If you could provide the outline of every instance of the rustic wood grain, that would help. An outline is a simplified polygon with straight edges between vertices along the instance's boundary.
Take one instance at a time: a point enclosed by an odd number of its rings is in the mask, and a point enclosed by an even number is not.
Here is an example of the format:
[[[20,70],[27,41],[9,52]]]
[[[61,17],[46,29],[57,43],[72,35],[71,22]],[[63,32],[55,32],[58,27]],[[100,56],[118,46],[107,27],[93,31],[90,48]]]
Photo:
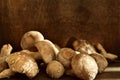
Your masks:
[[[20,49],[19,43],[21,38],[24,33],[30,30],[37,30],[43,33],[46,39],[47,38],[63,47],[64,47],[67,42],[69,38],[74,37],[82,39],[86,39],[90,41],[97,42],[101,42],[107,50],[116,54],[119,54],[120,40],[119,36],[120,34],[120,2],[119,0],[115,1],[111,0],[84,0],[51,0],[53,1],[45,0],[1,0],[0,3],[0,20],[1,18],[0,23],[2,39],[2,43],[1,46],[6,43],[10,43],[14,46],[14,50]]]
[[[9,43],[13,46],[14,50],[12,51],[16,51],[21,50],[20,45],[20,41],[23,34],[28,31],[32,30],[36,30],[41,32],[45,37],[45,38],[49,39],[55,43],[56,43],[62,47],[64,47],[69,39],[73,37],[80,39],[85,39],[92,42],[100,42],[104,46],[107,51],[111,52],[120,56],[120,0],[0,0],[0,46],[1,48],[4,43]],[[18,80],[28,80],[28,78],[17,75],[17,77],[12,77],[11,79],[7,79],[9,80],[17,79]],[[44,80],[53,80],[49,78],[44,78],[47,76],[46,75],[42,73],[43,77],[36,77],[35,80],[43,80],[41,78]],[[71,80],[76,79],[67,76],[57,80]],[[20,79],[17,78],[20,77]],[[2,79],[5,80],[7,80],[6,79]]]

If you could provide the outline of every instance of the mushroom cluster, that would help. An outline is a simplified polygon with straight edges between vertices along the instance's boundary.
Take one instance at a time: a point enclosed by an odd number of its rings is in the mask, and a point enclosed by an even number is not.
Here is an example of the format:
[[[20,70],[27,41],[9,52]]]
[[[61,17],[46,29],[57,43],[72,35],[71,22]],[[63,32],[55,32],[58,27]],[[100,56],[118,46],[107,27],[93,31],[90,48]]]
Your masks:
[[[30,78],[32,78],[36,76],[39,72],[40,70],[38,66],[39,66],[39,63],[37,61],[41,60],[44,63],[46,71],[49,77],[54,78],[59,78],[65,74],[68,75],[77,77],[84,80],[94,80],[96,76],[98,73],[102,73],[107,66],[108,66],[108,62],[107,59],[113,60],[117,58],[117,56],[113,54],[109,53],[108,54],[100,43],[96,45],[99,51],[100,49],[100,53],[97,52],[94,46],[93,46],[84,40],[77,40],[73,42],[73,49],[69,47],[60,48],[60,47],[49,40],[44,38],[44,37],[40,32],[36,31],[29,31],[24,34],[21,40],[21,43],[20,43],[22,50],[17,52],[13,52],[12,54],[12,47],[10,44],[6,44],[1,48],[0,57],[0,78],[7,78],[15,74],[15,73],[19,73],[24,74]]]

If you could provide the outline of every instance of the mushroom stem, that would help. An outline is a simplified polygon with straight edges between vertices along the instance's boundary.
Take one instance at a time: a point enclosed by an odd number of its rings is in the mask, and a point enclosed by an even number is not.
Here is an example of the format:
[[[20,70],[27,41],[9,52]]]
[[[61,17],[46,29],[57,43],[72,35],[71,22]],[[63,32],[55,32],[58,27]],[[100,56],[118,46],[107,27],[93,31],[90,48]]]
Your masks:
[[[0,72],[7,68],[8,64],[7,66],[6,60],[5,62],[7,56],[10,55],[10,54],[12,50],[12,46],[10,44],[6,44],[2,46],[4,47],[1,48],[0,59]]]
[[[0,57],[0,72],[7,68],[8,65],[7,64],[5,61],[6,57]]]
[[[106,58],[111,60],[112,61],[118,58],[118,56],[114,54],[108,53],[107,52],[99,42],[97,45],[97,49],[100,50],[101,54]]]
[[[34,52],[27,50],[22,50],[21,52],[25,53],[32,57],[33,59],[37,60],[41,60],[42,58],[41,59],[41,54],[38,52]]]
[[[65,72],[66,75],[75,76],[73,69],[72,68],[70,69],[66,69]]]
[[[107,53],[107,52],[99,42],[97,45],[97,49],[100,50],[101,54],[104,55]]]
[[[6,44],[2,46],[4,47],[1,48],[0,56],[2,56],[0,57],[7,56],[11,53],[12,49],[12,46],[10,44]]]
[[[0,79],[3,78],[8,78],[16,73],[10,70],[12,69],[6,69],[4,70],[0,73]]]

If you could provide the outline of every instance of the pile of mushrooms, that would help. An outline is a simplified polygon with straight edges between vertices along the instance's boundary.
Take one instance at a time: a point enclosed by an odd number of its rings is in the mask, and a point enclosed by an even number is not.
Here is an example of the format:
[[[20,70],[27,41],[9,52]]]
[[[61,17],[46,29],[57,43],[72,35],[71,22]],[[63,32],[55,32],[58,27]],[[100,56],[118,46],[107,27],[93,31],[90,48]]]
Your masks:
[[[38,60],[42,60],[44,64],[45,66],[46,64],[46,72],[50,78],[59,78],[65,74],[68,75],[77,77],[84,80],[94,80],[96,76],[98,73],[102,73],[107,66],[108,66],[108,62],[107,59],[114,60],[118,57],[117,56],[113,54],[109,53],[108,54],[100,43],[96,45],[99,51],[100,49],[100,53],[98,53],[92,45],[88,43],[84,40],[77,40],[73,42],[73,45],[74,49],[72,49],[68,47],[60,48],[57,44],[57,46],[52,42],[49,40],[45,39],[43,35],[40,32],[36,31],[29,31],[24,34],[21,40],[21,43],[20,43],[22,50],[17,52],[12,52],[12,47],[10,44],[6,44],[1,48],[0,57],[0,78],[7,78],[11,76],[15,75],[15,73],[19,73],[24,74],[30,78],[32,78],[36,76],[39,72],[40,70],[38,66],[41,64],[37,63]]]

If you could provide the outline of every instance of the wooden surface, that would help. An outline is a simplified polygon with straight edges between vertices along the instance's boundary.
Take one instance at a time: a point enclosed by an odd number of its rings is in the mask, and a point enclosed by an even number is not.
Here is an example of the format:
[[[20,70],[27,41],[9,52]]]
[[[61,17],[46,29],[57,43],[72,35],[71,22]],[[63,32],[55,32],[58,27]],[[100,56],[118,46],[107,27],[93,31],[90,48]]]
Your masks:
[[[103,44],[106,50],[115,54],[119,55],[120,51],[120,4],[120,0],[0,0],[0,47],[4,44],[6,43],[10,43],[14,47],[14,51],[19,50],[21,49],[19,44],[22,36],[25,32],[32,30],[36,30],[42,32],[45,37],[45,38],[49,39],[55,43],[56,43],[62,47],[64,47],[69,39],[72,37],[75,37],[81,39],[86,39],[93,42],[99,42]]]
[[[120,61],[113,63],[109,64],[109,65],[103,73],[97,75],[97,76],[95,80],[120,80]],[[59,79],[52,79],[46,75],[45,71],[43,70],[41,70],[39,74],[34,78],[30,79],[28,78],[24,75],[17,74],[14,76],[8,79],[0,79],[1,80],[81,80],[75,77],[66,76],[66,75],[63,76]]]

